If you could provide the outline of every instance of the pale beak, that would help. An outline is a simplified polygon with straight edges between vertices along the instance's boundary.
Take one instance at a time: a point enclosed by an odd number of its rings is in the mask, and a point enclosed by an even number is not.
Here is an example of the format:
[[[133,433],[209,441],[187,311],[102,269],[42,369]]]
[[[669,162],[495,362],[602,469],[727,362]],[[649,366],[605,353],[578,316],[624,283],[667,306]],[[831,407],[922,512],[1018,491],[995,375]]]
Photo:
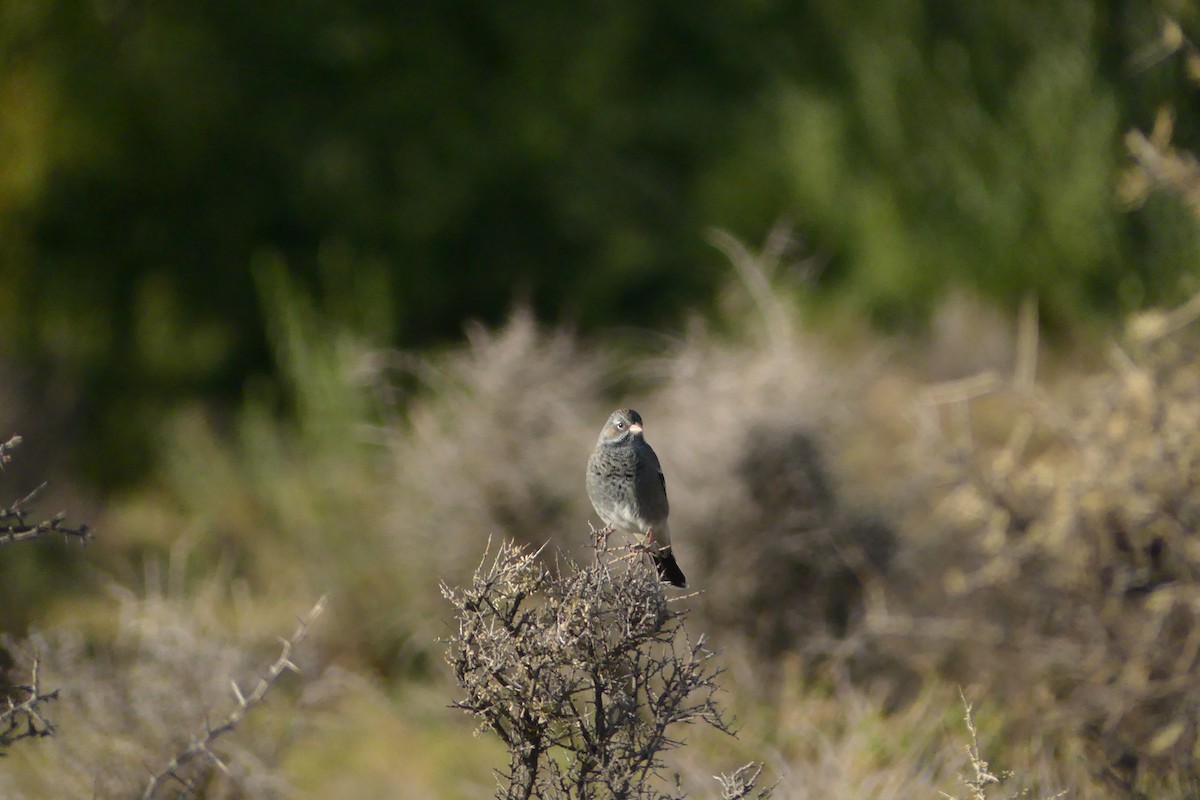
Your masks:
[[[629,429],[632,433],[639,434],[643,432],[643,425],[635,423],[630,423]]]

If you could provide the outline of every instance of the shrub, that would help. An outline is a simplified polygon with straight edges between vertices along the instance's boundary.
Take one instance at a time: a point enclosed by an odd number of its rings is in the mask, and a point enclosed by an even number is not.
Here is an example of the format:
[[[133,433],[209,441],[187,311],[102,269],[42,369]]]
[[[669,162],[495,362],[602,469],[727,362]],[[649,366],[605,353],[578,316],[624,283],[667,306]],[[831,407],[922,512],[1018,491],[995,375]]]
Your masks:
[[[55,726],[45,715],[46,708],[51,701],[58,699],[59,690],[44,690],[41,684],[41,661],[35,656],[31,661],[28,679],[9,677],[3,690],[4,703],[0,710],[0,755],[15,742],[25,739],[54,735]],[[52,536],[61,536],[87,542],[93,536],[86,525],[72,526],[66,523],[65,514],[61,513],[40,521],[29,521],[33,503],[46,484],[42,484],[31,493],[0,509],[0,545],[31,541]],[[11,452],[21,444],[21,437],[15,436],[0,444],[0,468],[11,460]]]
[[[232,636],[211,603],[195,596],[183,602],[160,595],[138,598],[120,591],[120,614],[114,640],[100,646],[67,629],[36,633],[23,640],[6,639],[5,649],[20,660],[38,653],[61,698],[58,725],[63,734],[21,754],[24,768],[0,774],[0,793],[5,797],[141,797],[147,800],[170,797],[229,796],[279,797],[286,794],[286,783],[271,761],[279,749],[275,736],[261,730],[256,737],[229,737],[286,672],[296,669],[294,649],[324,606],[320,602],[286,641],[265,671],[255,673],[258,661],[247,644]]]
[[[1200,553],[1195,532],[1200,525],[1200,337],[1187,333],[1130,340],[1125,350],[1113,346],[1109,370],[1065,383],[1055,391],[1018,383],[982,398],[955,400],[968,409],[966,427],[949,426],[950,435],[926,437],[910,452],[915,502],[904,519],[903,544],[895,566],[864,619],[863,638],[919,673],[961,683],[1004,705],[1011,739],[1034,737],[1085,753],[1091,775],[1147,790],[1172,786],[1189,795],[1200,782],[1192,754],[1200,744]]]
[[[683,625],[687,612],[671,610],[656,576],[640,559],[624,570],[611,568],[609,550],[599,547],[595,563],[583,568],[568,561],[557,575],[539,561],[537,551],[504,542],[489,562],[487,553],[466,589],[442,588],[457,612],[458,632],[449,639],[447,659],[465,696],[454,705],[480,719],[480,728],[495,733],[508,748],[511,763],[502,774],[496,798],[680,798],[682,793],[665,785],[663,753],[681,744],[675,726],[700,722],[728,732],[714,699],[719,674],[702,637],[693,642]],[[726,799],[750,797],[758,773],[744,769],[721,781]]]

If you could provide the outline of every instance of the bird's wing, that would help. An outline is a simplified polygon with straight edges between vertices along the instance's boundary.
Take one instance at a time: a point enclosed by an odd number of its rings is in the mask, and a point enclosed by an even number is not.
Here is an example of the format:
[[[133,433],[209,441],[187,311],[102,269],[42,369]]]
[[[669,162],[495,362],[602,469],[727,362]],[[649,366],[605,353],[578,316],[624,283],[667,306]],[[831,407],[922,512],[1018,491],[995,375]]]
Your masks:
[[[650,445],[643,445],[638,462],[638,472],[636,479],[639,505],[645,518],[654,522],[666,521],[669,511],[669,506],[664,475],[657,457]]]

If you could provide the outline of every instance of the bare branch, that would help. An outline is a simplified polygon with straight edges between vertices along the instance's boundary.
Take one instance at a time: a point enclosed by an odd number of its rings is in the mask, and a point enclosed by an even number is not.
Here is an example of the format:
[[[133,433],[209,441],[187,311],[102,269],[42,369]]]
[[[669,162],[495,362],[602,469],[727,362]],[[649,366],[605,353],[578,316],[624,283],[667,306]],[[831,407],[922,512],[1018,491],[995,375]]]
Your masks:
[[[42,483],[26,496],[14,502],[5,508],[0,508],[0,545],[42,538],[53,535],[78,538],[82,543],[94,538],[87,525],[72,527],[65,524],[65,513],[60,513],[49,519],[31,523],[27,518],[29,513],[28,508],[46,487],[47,483]],[[0,467],[12,460],[10,453],[22,442],[21,436],[14,436],[0,445]]]
[[[968,733],[969,740],[965,748],[974,773],[974,777],[964,777],[962,781],[969,791],[968,800],[988,800],[991,789],[1003,785],[1007,779],[1013,777],[1011,772],[1002,772],[998,775],[993,771],[988,761],[983,758],[978,741],[978,735],[973,715],[973,707],[966,699],[965,694],[960,687],[959,692],[965,711],[964,720]],[[1068,793],[1064,790],[1045,798],[1044,800],[1058,800]],[[1008,800],[1026,796],[1025,792],[1018,791],[1008,795]],[[957,800],[956,796],[940,791],[941,796],[947,800]]]
[[[195,782],[204,765],[210,765],[227,772],[227,767],[212,748],[218,738],[234,730],[252,710],[263,702],[268,692],[286,671],[299,672],[291,657],[294,650],[306,636],[312,624],[326,608],[328,597],[322,596],[306,616],[300,619],[291,637],[281,640],[281,652],[250,693],[245,695],[234,681],[231,687],[237,706],[216,726],[206,724],[204,732],[172,757],[161,770],[151,775],[142,794],[143,800],[152,800],[157,797],[160,789],[173,783],[181,787],[185,794],[192,794],[196,788]]]
[[[730,734],[715,701],[718,671],[703,636],[693,641],[682,625],[687,612],[671,609],[653,569],[642,559],[606,558],[607,541],[597,538],[597,557],[585,568],[561,558],[553,573],[529,549],[503,542],[489,565],[486,555],[469,586],[459,589],[443,586],[443,593],[457,610],[458,631],[448,642],[447,659],[465,696],[452,705],[475,716],[481,729],[493,732],[509,747],[509,768],[500,773],[499,799],[620,797],[641,800],[671,800],[683,795],[663,788],[664,753],[682,743],[672,732],[678,723],[702,722]]]
[[[76,538],[85,543],[95,537],[87,525],[71,527],[64,524],[65,517],[60,514],[50,519],[35,523],[27,523],[20,514],[13,514],[12,507],[0,511],[0,545],[43,538],[53,535],[61,535],[67,538]],[[9,522],[15,518],[16,522]]]
[[[35,656],[31,669],[30,683],[23,685],[9,686],[9,694],[0,710],[0,750],[9,746],[18,740],[53,735],[55,731],[53,724],[42,715],[42,707],[51,701],[58,699],[58,691],[42,692],[39,675],[40,659]]]
[[[0,703],[0,754],[10,745],[22,739],[54,735],[55,727],[42,713],[45,705],[58,697],[58,691],[44,692],[40,684],[40,657],[34,656],[28,684],[15,684],[7,687],[7,695]],[[30,493],[5,508],[0,508],[0,545],[40,538],[54,534],[77,537],[83,542],[93,537],[86,525],[71,528],[65,524],[65,515],[61,513],[48,520],[32,523],[27,521],[28,508],[47,485],[43,483]],[[11,454],[22,442],[21,437],[15,435],[0,444],[0,469],[11,461]]]
[[[714,776],[720,785],[722,790],[721,800],[748,800],[756,788],[757,782],[762,772],[763,767],[761,763],[749,762],[731,773]],[[774,786],[761,789],[756,796],[756,800],[765,800],[771,796]]]

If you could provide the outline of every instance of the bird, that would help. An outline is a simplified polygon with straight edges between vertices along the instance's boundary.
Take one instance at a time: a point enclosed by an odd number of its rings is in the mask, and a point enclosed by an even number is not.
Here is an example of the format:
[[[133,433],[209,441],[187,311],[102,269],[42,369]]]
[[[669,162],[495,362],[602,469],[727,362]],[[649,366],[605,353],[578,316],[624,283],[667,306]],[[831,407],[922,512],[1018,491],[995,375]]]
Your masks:
[[[644,439],[642,417],[634,409],[623,408],[615,411],[609,416],[600,433],[596,446],[587,463],[586,487],[589,498],[604,524],[610,529],[632,534],[643,541],[655,565],[659,579],[678,587],[687,587],[686,579],[673,554],[668,521],[669,507],[664,476],[656,453]]]

